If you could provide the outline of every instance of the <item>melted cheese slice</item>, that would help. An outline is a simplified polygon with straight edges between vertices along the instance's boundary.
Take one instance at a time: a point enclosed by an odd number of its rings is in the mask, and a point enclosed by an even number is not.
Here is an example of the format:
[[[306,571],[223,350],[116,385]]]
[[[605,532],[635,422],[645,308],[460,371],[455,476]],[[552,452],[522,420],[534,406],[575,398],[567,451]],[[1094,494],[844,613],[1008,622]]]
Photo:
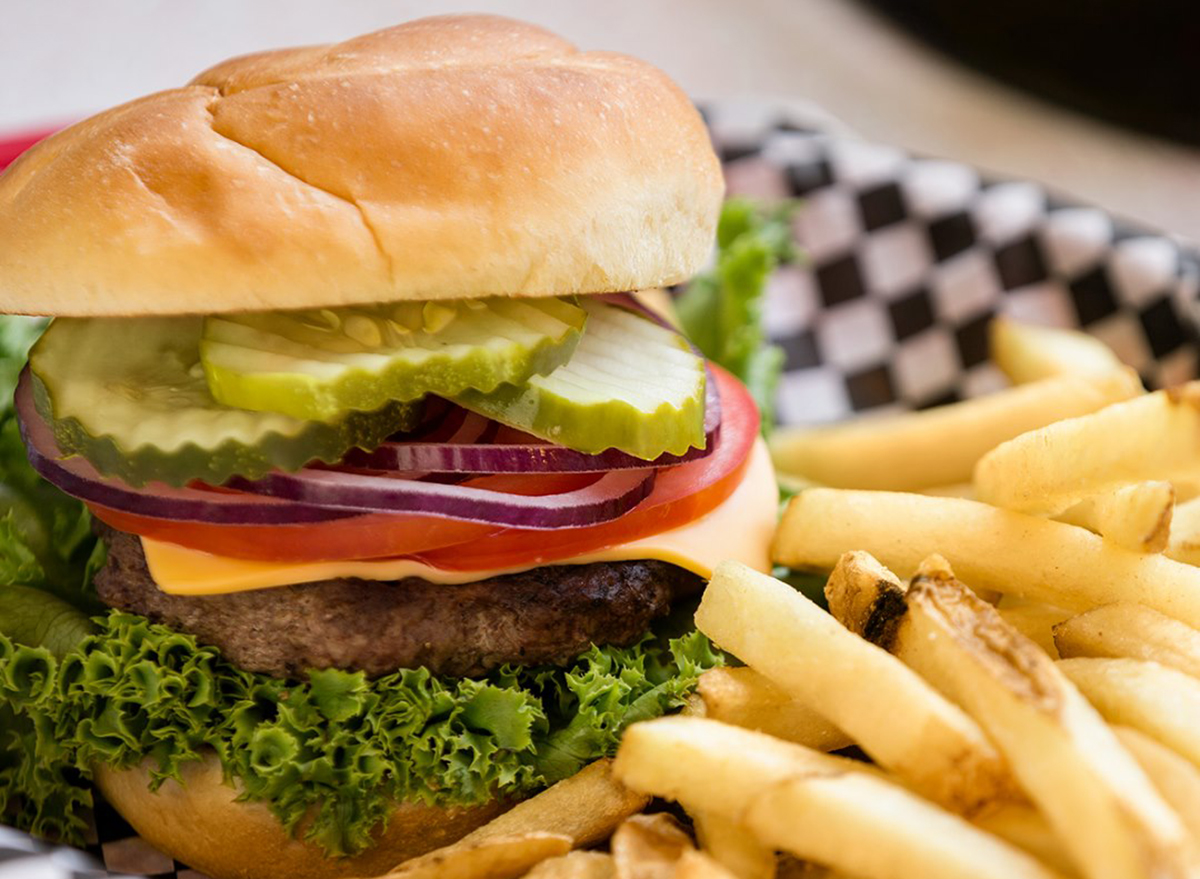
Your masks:
[[[665,561],[709,578],[718,561],[736,559],[759,570],[770,572],[769,546],[777,519],[778,495],[772,466],[764,441],[758,439],[742,481],[729,498],[704,517],[679,528],[604,550],[553,562],[557,564],[583,564],[647,559]],[[178,595],[216,595],[339,578],[392,581],[415,576],[431,582],[448,584],[471,582],[527,569],[531,566],[492,570],[446,571],[409,559],[283,563],[246,560],[219,556],[165,542],[142,538],[143,549],[150,574],[163,592]]]

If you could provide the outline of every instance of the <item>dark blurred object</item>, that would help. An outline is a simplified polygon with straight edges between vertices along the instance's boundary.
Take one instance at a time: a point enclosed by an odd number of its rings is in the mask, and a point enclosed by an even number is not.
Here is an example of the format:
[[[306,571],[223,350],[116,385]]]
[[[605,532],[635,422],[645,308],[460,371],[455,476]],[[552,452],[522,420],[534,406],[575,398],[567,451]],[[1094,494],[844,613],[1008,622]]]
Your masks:
[[[1151,133],[1200,145],[1200,4],[1193,0],[1003,0],[984,4],[955,0],[865,0],[871,5],[943,52],[998,79],[1087,114]]]

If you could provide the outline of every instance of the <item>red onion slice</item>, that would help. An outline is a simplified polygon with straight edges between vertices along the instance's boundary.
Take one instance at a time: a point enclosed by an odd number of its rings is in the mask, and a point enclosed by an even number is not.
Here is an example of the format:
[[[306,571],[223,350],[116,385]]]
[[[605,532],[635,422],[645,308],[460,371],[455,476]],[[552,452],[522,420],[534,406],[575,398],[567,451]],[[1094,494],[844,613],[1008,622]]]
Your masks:
[[[354,450],[342,461],[345,466],[361,469],[418,473],[464,473],[468,474],[598,472],[632,469],[658,469],[692,461],[711,455],[719,442],[719,424],[707,432],[705,448],[690,450],[682,455],[664,455],[650,462],[614,449],[593,455],[546,443],[468,443],[456,444],[387,442],[371,453]]]
[[[453,519],[527,529],[555,529],[589,526],[616,519],[644,500],[653,489],[656,471],[648,467],[640,470],[620,470],[607,473],[586,487],[551,495],[533,496],[511,494],[466,486],[324,470],[307,470],[296,473],[273,473],[254,481],[238,479],[230,484],[238,488],[287,500],[332,509],[380,513],[431,514]]]
[[[380,470],[413,471],[424,473],[466,473],[470,474],[596,472],[630,469],[654,469],[686,462],[707,455],[708,449],[695,449],[682,456],[667,456],[648,462],[615,450],[595,455],[590,455],[559,446],[540,444],[479,444],[447,445],[416,443],[388,443],[373,452],[347,456],[346,463],[358,467]]]
[[[32,466],[43,478],[74,497],[116,510],[150,517],[234,525],[281,525],[319,522],[349,517],[351,513],[301,504],[245,493],[170,487],[160,483],[152,483],[150,487],[134,488],[118,480],[103,477],[82,457],[63,458],[50,428],[36,411],[27,368],[19,380],[14,401],[22,437]]]

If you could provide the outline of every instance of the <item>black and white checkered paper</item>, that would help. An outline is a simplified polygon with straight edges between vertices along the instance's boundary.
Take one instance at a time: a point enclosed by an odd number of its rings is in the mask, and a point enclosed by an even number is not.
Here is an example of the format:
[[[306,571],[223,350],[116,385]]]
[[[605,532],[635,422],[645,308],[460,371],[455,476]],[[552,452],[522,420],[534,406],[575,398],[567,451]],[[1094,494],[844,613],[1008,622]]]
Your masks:
[[[778,401],[778,417],[786,424],[823,424],[859,414],[922,408],[994,391],[1004,382],[988,361],[986,326],[997,313],[1050,326],[1081,327],[1105,341],[1154,388],[1195,377],[1200,354],[1194,324],[1200,290],[1200,253],[1170,237],[1115,220],[1101,210],[1056,198],[1036,183],[991,180],[961,163],[910,157],[900,150],[818,130],[810,113],[782,107],[740,103],[706,107],[706,115],[725,168],[730,194],[804,200],[795,217],[795,237],[807,257],[802,264],[782,268],[773,278],[765,311],[770,337],[787,352]],[[100,803],[87,853],[48,846],[10,828],[0,827],[0,879],[78,879],[134,875],[159,879],[205,879],[142,842],[108,805]]]
[[[1049,326],[1082,328],[1106,342],[1154,388],[1177,383],[1195,376],[1198,354],[1193,322],[1200,281],[1200,254],[1171,238],[1115,220],[1101,210],[1056,198],[1036,183],[990,180],[958,162],[912,158],[897,149],[810,130],[783,112],[730,106],[712,108],[707,115],[725,165],[730,194],[803,198],[795,223],[796,240],[808,257],[803,265],[781,269],[773,280],[765,313],[770,335],[787,353],[778,403],[779,419],[788,424],[822,424],[860,413],[923,408],[997,390],[1005,382],[988,361],[986,324],[998,313]]]

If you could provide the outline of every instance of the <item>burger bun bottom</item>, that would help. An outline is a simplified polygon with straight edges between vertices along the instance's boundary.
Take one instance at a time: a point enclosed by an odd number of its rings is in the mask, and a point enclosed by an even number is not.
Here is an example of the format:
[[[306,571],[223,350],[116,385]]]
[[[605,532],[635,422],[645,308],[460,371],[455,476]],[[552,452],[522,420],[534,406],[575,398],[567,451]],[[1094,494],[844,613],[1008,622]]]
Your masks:
[[[328,858],[317,845],[290,836],[264,803],[235,801],[239,791],[223,782],[222,767],[212,753],[204,759],[181,767],[182,785],[171,779],[151,793],[149,765],[145,764],[124,771],[97,766],[94,779],[102,794],[148,844],[214,879],[327,879],[384,874],[403,861],[453,842],[505,811],[512,803],[493,800],[475,807],[445,809],[412,802],[399,803],[374,847],[354,857]]]

